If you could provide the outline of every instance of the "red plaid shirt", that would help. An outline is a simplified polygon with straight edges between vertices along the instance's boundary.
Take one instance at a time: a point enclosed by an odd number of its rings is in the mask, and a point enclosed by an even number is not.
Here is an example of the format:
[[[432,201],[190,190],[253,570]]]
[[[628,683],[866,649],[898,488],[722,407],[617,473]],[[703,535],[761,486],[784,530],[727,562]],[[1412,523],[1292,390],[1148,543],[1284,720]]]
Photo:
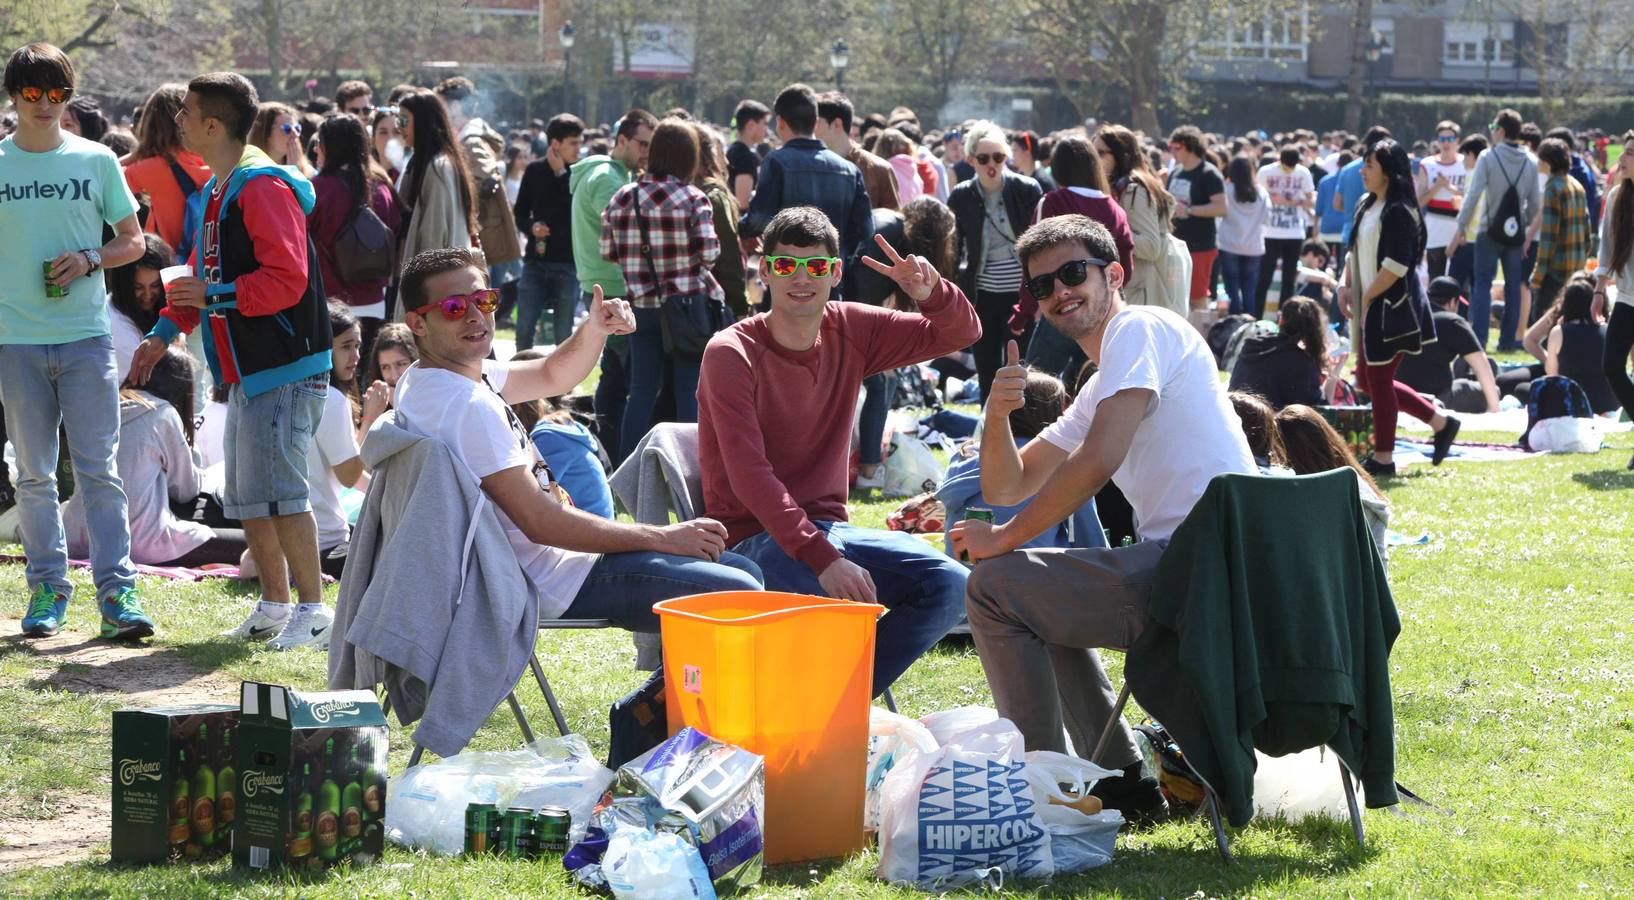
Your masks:
[[[713,225],[711,204],[701,190],[672,176],[647,175],[617,190],[603,213],[600,252],[606,260],[620,264],[627,284],[627,300],[637,308],[659,308],[666,296],[682,294],[705,294],[722,301],[725,294],[708,267],[720,255],[720,244]],[[638,203],[651,249],[651,266],[642,252],[642,231],[637,215]]]

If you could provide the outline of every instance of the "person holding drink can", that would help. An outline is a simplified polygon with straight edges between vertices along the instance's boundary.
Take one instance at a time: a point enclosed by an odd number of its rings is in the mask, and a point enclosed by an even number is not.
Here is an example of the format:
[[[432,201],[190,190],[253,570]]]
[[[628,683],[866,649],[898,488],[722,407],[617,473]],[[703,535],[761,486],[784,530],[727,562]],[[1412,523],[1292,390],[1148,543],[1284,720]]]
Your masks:
[[[4,67],[4,88],[18,114],[17,133],[0,142],[0,294],[0,403],[18,464],[17,495],[30,596],[21,627],[27,637],[51,636],[62,627],[73,588],[67,577],[68,557],[55,480],[60,427],[65,432],[78,490],[83,497],[103,637],[146,638],[155,628],[137,598],[124,490],[115,466],[120,420],[116,366],[103,268],[125,265],[141,257],[144,249],[136,202],[110,149],[60,129],[63,109],[75,92],[75,69],[64,52],[51,44],[32,43],[15,50]],[[114,228],[112,241],[102,242],[104,224]]]

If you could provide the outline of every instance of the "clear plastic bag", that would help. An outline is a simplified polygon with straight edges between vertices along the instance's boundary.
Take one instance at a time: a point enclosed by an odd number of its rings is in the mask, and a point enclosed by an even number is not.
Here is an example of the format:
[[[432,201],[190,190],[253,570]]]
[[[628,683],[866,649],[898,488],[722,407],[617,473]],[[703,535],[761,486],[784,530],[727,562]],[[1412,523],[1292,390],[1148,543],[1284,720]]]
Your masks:
[[[610,839],[602,865],[609,889],[618,900],[715,900],[717,895],[711,883],[708,870],[697,848],[675,834],[638,829],[626,829]]]
[[[879,830],[881,806],[880,789],[885,778],[896,765],[905,763],[912,755],[935,752],[939,745],[927,727],[918,720],[878,707],[871,707],[864,819],[865,829],[871,832]]]
[[[1056,874],[1068,874],[1109,863],[1113,857],[1116,835],[1126,821],[1117,810],[1102,810],[1093,814],[1084,812],[1076,804],[1102,778],[1121,777],[1121,773],[1103,768],[1080,758],[1050,751],[1037,751],[1026,754],[1026,772],[1037,806],[1039,817],[1049,835],[1051,860]]]

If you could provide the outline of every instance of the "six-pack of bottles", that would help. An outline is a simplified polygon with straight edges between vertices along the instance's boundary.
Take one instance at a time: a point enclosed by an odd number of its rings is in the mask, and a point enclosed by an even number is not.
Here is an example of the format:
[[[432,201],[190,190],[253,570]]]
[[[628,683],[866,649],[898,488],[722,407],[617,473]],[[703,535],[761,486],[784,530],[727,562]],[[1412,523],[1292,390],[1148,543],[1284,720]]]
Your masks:
[[[379,859],[383,846],[388,742],[386,720],[372,693],[365,691],[302,693],[281,686],[244,682],[240,705],[204,705],[115,712],[113,732],[113,860],[133,862],[211,858],[232,851],[234,864],[260,870],[276,867],[322,869],[343,861],[366,863]]]

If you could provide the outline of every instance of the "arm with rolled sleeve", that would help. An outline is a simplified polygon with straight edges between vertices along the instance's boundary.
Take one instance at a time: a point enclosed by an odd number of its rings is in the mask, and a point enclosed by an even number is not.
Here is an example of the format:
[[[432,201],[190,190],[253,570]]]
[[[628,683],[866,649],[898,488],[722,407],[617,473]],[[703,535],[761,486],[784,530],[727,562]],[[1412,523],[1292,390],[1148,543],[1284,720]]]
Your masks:
[[[699,382],[699,421],[711,429],[721,459],[732,461],[722,466],[722,475],[731,491],[786,554],[820,574],[842,556],[812,522],[773,469],[768,457],[754,398],[754,372],[741,347],[719,340],[711,342],[703,357]]]

